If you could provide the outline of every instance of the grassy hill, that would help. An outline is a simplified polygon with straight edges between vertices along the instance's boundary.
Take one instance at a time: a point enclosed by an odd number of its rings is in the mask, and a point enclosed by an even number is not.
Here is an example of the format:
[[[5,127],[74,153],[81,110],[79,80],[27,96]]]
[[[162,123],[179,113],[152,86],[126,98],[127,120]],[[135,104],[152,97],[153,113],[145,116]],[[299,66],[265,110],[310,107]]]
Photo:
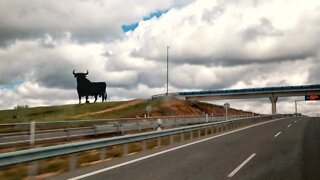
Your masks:
[[[146,100],[140,99],[128,101],[119,101],[90,104],[77,104],[56,106],[44,107],[39,107],[23,109],[7,110],[0,111],[0,123],[10,123],[36,121],[48,121],[67,120],[90,119],[101,119],[118,118],[143,117],[146,113],[146,106],[151,104],[152,108],[151,116],[164,116],[187,115],[199,115],[207,113],[217,115],[223,115],[225,111],[221,106],[198,102],[190,102],[174,99],[168,100],[164,99]],[[239,115],[249,114],[246,112],[240,110],[230,109],[228,114]]]

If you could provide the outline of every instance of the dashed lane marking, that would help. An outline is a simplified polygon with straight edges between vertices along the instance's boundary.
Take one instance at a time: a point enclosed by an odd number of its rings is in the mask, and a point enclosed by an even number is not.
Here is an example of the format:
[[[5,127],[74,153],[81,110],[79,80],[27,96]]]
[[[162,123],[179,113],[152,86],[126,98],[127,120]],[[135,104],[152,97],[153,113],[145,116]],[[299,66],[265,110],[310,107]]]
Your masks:
[[[244,166],[257,154],[255,153],[254,153],[250,156],[244,161],[235,169],[230,173],[227,177],[231,178],[232,177]]]
[[[279,132],[273,136],[275,137],[275,138],[281,134],[281,131]]]

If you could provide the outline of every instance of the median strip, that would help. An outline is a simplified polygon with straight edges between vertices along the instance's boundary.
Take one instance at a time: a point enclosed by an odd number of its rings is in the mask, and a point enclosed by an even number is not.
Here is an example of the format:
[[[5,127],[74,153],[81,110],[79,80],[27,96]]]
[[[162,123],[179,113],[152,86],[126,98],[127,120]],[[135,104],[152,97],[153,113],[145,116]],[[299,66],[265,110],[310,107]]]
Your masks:
[[[235,169],[230,173],[227,177],[231,178],[232,177],[244,166],[257,154],[255,153],[254,153],[250,156],[244,161]]]

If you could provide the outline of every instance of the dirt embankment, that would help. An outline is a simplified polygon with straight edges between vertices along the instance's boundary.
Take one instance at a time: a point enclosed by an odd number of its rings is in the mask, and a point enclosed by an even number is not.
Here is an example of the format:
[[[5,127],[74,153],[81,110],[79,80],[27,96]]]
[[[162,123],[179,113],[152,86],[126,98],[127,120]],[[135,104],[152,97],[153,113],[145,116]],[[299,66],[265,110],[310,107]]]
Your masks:
[[[174,99],[170,99],[172,100],[163,100],[155,106],[153,108],[151,113],[149,114],[152,116],[169,116],[190,115],[202,115],[206,114],[219,115],[224,115],[225,113],[225,109],[221,106],[206,103],[200,102],[191,102],[180,100]],[[242,115],[251,114],[251,112],[247,112],[240,110],[232,109],[232,108],[227,111],[231,115]]]
[[[143,117],[147,114],[146,107],[150,105],[152,107],[152,111],[150,112],[150,116],[176,116],[199,115],[209,114],[212,115],[224,115],[226,110],[221,106],[200,102],[190,102],[177,99],[163,99],[147,100],[139,99],[128,101],[110,108],[103,110],[81,114],[75,116],[73,117],[80,118],[84,117],[96,119],[103,118],[128,118]],[[250,112],[245,112],[241,110],[231,109],[227,110],[229,115],[247,115],[252,113]]]
[[[93,115],[104,114],[109,112],[118,111],[116,110],[121,110],[128,107],[138,105],[136,104],[140,104],[146,101],[142,99],[134,99],[136,100],[128,101],[128,103],[119,105],[120,106],[117,106],[107,109],[100,111],[94,112],[83,114],[81,114],[73,117],[80,117]]]

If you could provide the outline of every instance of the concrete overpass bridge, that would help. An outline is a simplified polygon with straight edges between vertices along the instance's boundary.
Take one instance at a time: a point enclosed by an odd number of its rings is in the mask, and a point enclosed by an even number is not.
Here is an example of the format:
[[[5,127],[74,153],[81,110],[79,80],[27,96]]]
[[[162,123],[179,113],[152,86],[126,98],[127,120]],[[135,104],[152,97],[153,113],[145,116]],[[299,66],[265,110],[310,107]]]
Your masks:
[[[235,99],[239,99],[262,98],[269,98],[271,103],[272,114],[277,114],[276,103],[279,97],[290,97],[297,96],[316,95],[320,94],[320,84],[315,85],[290,86],[270,87],[259,88],[237,89],[215,90],[200,91],[182,92],[178,92],[177,95],[181,98],[190,101],[210,101],[214,100]]]

